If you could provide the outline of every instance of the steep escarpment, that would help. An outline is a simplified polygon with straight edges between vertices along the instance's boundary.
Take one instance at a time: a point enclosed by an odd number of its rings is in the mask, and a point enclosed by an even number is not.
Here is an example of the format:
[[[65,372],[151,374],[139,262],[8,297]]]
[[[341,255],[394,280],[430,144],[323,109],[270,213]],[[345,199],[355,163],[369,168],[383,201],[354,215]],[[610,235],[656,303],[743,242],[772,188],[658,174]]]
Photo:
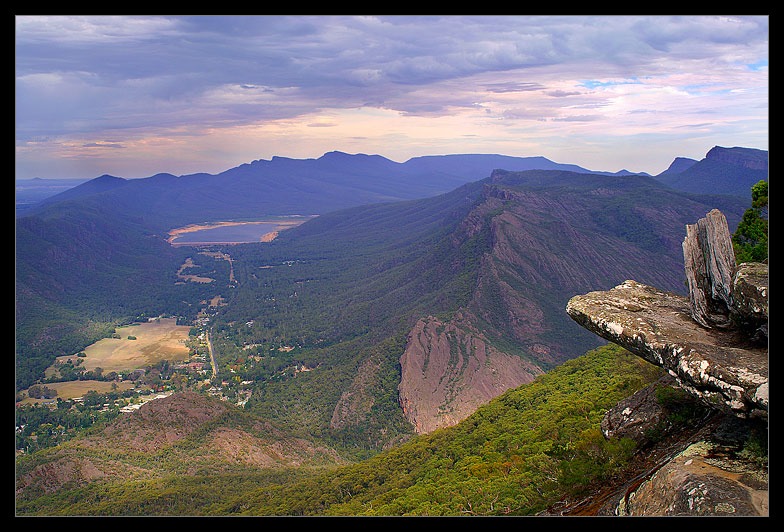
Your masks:
[[[752,186],[759,181],[768,179],[768,150],[736,147],[729,148],[716,146],[707,152],[704,158],[691,164],[684,164],[676,159],[671,168],[656,176],[657,180],[677,190],[693,193],[731,195],[746,199]],[[724,211],[725,209],[717,204],[716,207]]]
[[[600,344],[599,340],[576,326],[563,313],[563,306],[575,292],[599,286],[611,287],[632,276],[683,294],[682,226],[693,216],[703,216],[710,208],[698,199],[659,188],[653,180],[636,176],[598,177],[562,172],[495,172],[483,187],[481,198],[464,218],[452,236],[456,246],[469,239],[481,239],[486,250],[479,261],[472,294],[467,304],[449,318],[422,317],[412,330],[401,363],[400,401],[406,417],[421,432],[456,423],[480,403],[505,390],[528,382],[535,376]]]
[[[705,158],[711,160],[755,170],[768,170],[768,152],[764,150],[737,147],[729,148],[715,146],[707,153]]]

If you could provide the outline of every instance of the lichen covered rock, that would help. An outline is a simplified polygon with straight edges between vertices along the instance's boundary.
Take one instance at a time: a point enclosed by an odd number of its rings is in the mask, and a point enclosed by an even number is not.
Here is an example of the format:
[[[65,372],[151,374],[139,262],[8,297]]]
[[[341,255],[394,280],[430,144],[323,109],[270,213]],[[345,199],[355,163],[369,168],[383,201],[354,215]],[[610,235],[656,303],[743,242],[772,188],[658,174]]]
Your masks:
[[[768,503],[768,481],[767,470],[750,461],[723,455],[725,448],[708,439],[694,443],[677,455],[638,487],[620,500],[617,509],[617,514],[625,516],[765,516],[769,514]]]
[[[704,328],[691,318],[690,302],[684,297],[629,280],[609,291],[595,292],[573,297],[568,303],[566,310],[570,317],[585,328],[610,341],[665,369],[676,378],[682,388],[709,405],[735,414],[740,417],[767,417],[768,405],[768,361],[766,348],[752,343],[737,331],[732,329]]]
[[[768,265],[761,263],[743,263],[738,268],[733,280],[731,292],[731,312],[733,321],[753,339],[759,341],[767,340],[768,336]]]
[[[629,438],[640,444],[646,442],[648,433],[660,424],[666,413],[664,408],[657,399],[655,392],[658,387],[671,385],[675,380],[667,374],[660,379],[623,400],[607,411],[603,417],[601,424],[601,430],[606,438]]]

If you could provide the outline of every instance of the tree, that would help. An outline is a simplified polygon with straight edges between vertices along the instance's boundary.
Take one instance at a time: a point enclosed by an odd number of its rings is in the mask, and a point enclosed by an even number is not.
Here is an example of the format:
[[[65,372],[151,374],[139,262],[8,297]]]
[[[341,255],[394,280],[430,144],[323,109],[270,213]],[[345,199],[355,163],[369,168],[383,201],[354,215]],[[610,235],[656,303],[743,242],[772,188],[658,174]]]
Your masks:
[[[733,246],[738,264],[746,262],[766,262],[768,258],[768,182],[763,180],[752,186],[752,207],[746,210],[732,238]]]

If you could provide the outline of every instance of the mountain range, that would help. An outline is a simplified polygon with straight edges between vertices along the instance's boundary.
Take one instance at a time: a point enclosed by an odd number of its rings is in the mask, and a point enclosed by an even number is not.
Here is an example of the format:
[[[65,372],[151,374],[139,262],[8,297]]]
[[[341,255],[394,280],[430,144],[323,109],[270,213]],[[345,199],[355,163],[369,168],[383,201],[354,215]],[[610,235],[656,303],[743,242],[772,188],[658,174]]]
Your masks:
[[[150,223],[182,223],[191,210],[198,210],[203,221],[218,216],[256,216],[260,210],[269,214],[288,214],[298,211],[316,214],[360,204],[418,198],[447,192],[467,182],[487,176],[496,168],[510,171],[541,170],[561,170],[600,175],[651,175],[647,173],[593,171],[576,165],[557,163],[543,157],[516,157],[487,154],[461,154],[415,157],[400,164],[378,155],[348,154],[333,150],[316,159],[294,159],[283,157],[256,160],[216,174],[199,173],[179,176],[163,173],[140,179],[128,179],[107,175],[88,180],[56,180],[36,178],[17,182],[17,217],[38,213],[47,205],[70,199],[82,198],[98,193],[107,193],[106,200],[143,213]],[[716,146],[701,161],[677,156],[667,170],[652,177],[673,188],[687,192],[730,194],[745,198],[751,185],[767,177],[767,151],[748,148],[724,148]]]
[[[16,321],[18,391],[35,382],[58,354],[71,354],[113,331],[114,325],[145,316],[173,314],[192,321],[201,307],[198,302],[220,295],[225,303],[210,316],[217,366],[224,372],[258,345],[293,346],[287,362],[305,370],[285,378],[259,380],[243,411],[276,427],[286,438],[303,437],[333,450],[307,453],[312,456],[366,457],[416,437],[456,425],[500,395],[520,387],[603,344],[597,337],[575,324],[563,310],[573,294],[609,288],[629,279],[685,294],[681,245],[686,227],[716,207],[724,213],[733,232],[750,203],[750,185],[743,194],[726,191],[761,176],[759,150],[713,149],[703,161],[675,160],[669,171],[657,176],[593,172],[536,158],[466,155],[424,157],[397,164],[382,157],[331,152],[318,159],[256,161],[219,174],[159,175],[133,181],[105,175],[51,197],[17,218]],[[170,246],[163,237],[173,227],[205,221],[250,219],[283,213],[320,215],[264,244],[242,244],[219,248],[231,256],[232,282],[222,259],[199,258],[207,268],[216,269],[219,283],[177,283],[176,272],[186,259],[198,257],[193,249]],[[710,167],[719,169],[706,194],[682,189],[701,186],[698,177]],[[267,429],[253,433],[267,442]]]
[[[108,175],[103,175],[41,201],[39,206],[27,207],[21,214],[26,215],[41,214],[47,205],[67,200],[85,198],[101,193],[95,200],[110,202],[126,212],[133,212],[151,225],[163,226],[222,219],[254,217],[262,214],[319,214],[356,205],[427,197],[447,192],[467,182],[486,177],[493,169],[502,168],[512,171],[536,169],[556,169],[587,173],[610,174],[605,172],[594,172],[575,165],[555,163],[543,157],[513,157],[498,155],[470,154],[416,157],[401,164],[377,155],[351,154],[335,151],[314,159],[295,159],[274,156],[271,160],[256,160],[216,174],[199,173],[179,176],[163,173],[140,179],[126,179]]]

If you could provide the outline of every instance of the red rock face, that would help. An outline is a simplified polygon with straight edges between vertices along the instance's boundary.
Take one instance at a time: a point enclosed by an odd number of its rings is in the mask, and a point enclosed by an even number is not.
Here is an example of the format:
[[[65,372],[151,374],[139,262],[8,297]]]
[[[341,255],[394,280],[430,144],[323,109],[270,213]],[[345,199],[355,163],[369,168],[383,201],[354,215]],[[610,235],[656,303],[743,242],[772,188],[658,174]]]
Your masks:
[[[488,344],[481,334],[463,327],[467,324],[455,320],[445,323],[433,317],[420,319],[411,332],[406,350],[401,358],[402,378],[399,386],[400,400],[405,416],[415,427],[417,432],[421,434],[458,423],[470,415],[479,407],[505,391],[530,382],[543,371],[537,366],[517,356],[504,353]]]

